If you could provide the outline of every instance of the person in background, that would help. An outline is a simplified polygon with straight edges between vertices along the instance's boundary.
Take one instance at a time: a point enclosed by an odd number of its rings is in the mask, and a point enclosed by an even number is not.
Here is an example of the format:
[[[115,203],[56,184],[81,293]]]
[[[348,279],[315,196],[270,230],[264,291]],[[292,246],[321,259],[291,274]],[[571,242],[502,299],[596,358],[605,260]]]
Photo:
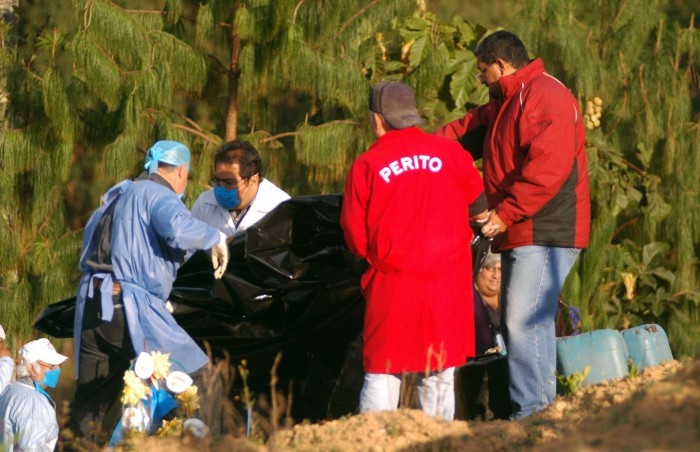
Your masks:
[[[469,419],[486,418],[486,409],[478,400],[482,389],[484,378],[487,378],[488,392],[488,406],[495,419],[508,419],[512,411],[512,406],[509,395],[508,365],[505,356],[487,359],[484,363],[476,363],[462,367],[460,374],[461,387],[465,402]],[[473,292],[476,341],[476,355],[482,355],[500,345],[494,339],[500,332],[500,320],[499,297],[501,282],[501,255],[489,252],[484,259],[474,281],[474,288]],[[506,350],[500,350],[501,354],[505,355]]]
[[[45,389],[56,387],[60,374],[60,365],[68,358],[58,353],[48,339],[43,338],[29,342],[22,347],[19,353],[23,363],[17,367],[17,380],[6,388],[0,395],[0,443],[5,451],[11,451],[15,448],[24,451],[42,451],[53,452],[59,433],[55,404]]]
[[[590,199],[585,142],[585,128],[577,100],[563,84],[546,72],[541,59],[530,60],[525,46],[517,36],[501,29],[485,37],[475,48],[479,80],[489,88],[490,101],[438,130],[436,135],[470,143],[470,153],[483,155],[484,184],[490,211],[488,222],[481,229],[485,237],[493,237],[493,250],[502,254],[502,286],[503,332],[507,349],[514,419],[524,418],[547,407],[556,395],[556,353],[555,318],[560,291],[581,249],[588,245],[590,225]],[[470,136],[486,136],[483,140],[468,140]]]
[[[260,156],[252,144],[246,141],[230,141],[223,144],[216,152],[214,158],[214,175],[211,183],[213,187],[200,195],[193,206],[192,211],[193,216],[220,230],[229,238],[237,232],[242,231],[258,221],[282,202],[290,198],[288,194],[263,177],[263,169]]]
[[[12,359],[12,355],[5,343],[5,333],[4,328],[0,324],[0,395],[11,382],[14,369],[14,360]]]
[[[365,375],[360,400],[360,412],[397,409],[400,396],[402,373],[420,373],[417,388],[421,408],[428,415],[450,420],[454,418],[454,369],[474,353],[470,243],[472,236],[470,217],[486,220],[487,214],[481,178],[470,156],[456,143],[425,133],[415,126],[423,122],[416,108],[415,94],[409,86],[398,82],[382,82],[373,87],[370,94],[370,124],[377,139],[369,149],[355,160],[347,176],[342,206],[340,223],[350,250],[357,256],[367,260],[369,267],[361,279],[361,286],[366,302],[363,336],[364,343],[363,360]]]
[[[133,358],[143,351],[169,353],[171,361],[181,366],[178,370],[191,374],[200,390],[204,390],[202,370],[209,361],[208,357],[185,331],[176,322],[165,306],[185,251],[209,250],[213,266],[213,278],[222,278],[228,264],[228,249],[222,232],[193,217],[180,198],[186,189],[190,166],[190,151],[183,143],[165,140],[156,142],[147,153],[144,173],[134,181],[126,180],[114,186],[103,196],[102,204],[91,216],[85,228],[80,268],[83,273],[77,296],[74,328],[77,386],[67,426],[77,435],[91,438],[107,410],[119,396],[123,386],[123,376]]]

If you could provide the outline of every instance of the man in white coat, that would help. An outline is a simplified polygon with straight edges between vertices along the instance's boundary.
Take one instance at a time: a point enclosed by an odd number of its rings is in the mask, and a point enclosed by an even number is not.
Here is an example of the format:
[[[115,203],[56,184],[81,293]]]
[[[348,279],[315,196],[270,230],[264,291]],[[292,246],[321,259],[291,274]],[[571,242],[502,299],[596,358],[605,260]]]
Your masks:
[[[57,352],[48,339],[42,338],[26,343],[19,352],[23,362],[17,368],[17,380],[5,388],[0,397],[0,450],[10,452],[14,450],[23,451],[53,452],[59,436],[59,427],[56,416],[56,405],[46,390],[48,388],[55,388],[58,382],[61,370],[59,366],[68,358]]]
[[[263,177],[262,163],[258,153],[251,143],[244,141],[230,141],[223,144],[217,151],[214,158],[214,176],[211,183],[213,188],[201,194],[192,208],[193,216],[220,230],[229,237],[240,231],[244,230],[258,221],[282,202],[290,198],[288,194]]]

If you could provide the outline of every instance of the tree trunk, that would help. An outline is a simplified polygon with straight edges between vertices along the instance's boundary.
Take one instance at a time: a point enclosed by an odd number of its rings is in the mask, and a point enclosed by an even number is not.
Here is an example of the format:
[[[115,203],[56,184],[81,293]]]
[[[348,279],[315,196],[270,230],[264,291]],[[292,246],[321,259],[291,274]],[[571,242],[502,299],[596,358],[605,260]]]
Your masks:
[[[228,106],[226,122],[226,128],[225,133],[227,141],[235,140],[237,136],[238,114],[238,90],[240,71],[238,67],[241,43],[239,34],[235,22],[233,18],[231,25],[231,54],[229,71],[228,76]]]

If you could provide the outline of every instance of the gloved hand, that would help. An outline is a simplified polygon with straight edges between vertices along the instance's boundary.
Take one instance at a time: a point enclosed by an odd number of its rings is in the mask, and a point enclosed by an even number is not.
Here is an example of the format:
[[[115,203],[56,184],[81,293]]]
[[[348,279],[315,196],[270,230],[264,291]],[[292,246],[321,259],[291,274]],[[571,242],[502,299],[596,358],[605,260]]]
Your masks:
[[[226,270],[229,258],[228,246],[226,242],[226,236],[221,232],[221,239],[219,243],[212,248],[210,253],[211,255],[212,264],[214,269],[214,275],[215,279],[219,279],[222,277]]]

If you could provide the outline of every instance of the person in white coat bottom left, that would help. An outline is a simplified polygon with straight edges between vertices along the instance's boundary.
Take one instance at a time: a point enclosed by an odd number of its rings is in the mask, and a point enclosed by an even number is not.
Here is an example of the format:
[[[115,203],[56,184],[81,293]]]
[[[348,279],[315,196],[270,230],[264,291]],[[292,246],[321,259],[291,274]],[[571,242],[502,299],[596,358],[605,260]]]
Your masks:
[[[17,367],[17,380],[6,388],[0,396],[0,446],[7,451],[19,450],[26,451],[53,451],[58,438],[59,428],[56,416],[55,404],[45,389],[54,388],[58,381],[60,373],[60,365],[68,358],[56,351],[48,339],[43,338],[26,343],[20,350],[22,364]]]

